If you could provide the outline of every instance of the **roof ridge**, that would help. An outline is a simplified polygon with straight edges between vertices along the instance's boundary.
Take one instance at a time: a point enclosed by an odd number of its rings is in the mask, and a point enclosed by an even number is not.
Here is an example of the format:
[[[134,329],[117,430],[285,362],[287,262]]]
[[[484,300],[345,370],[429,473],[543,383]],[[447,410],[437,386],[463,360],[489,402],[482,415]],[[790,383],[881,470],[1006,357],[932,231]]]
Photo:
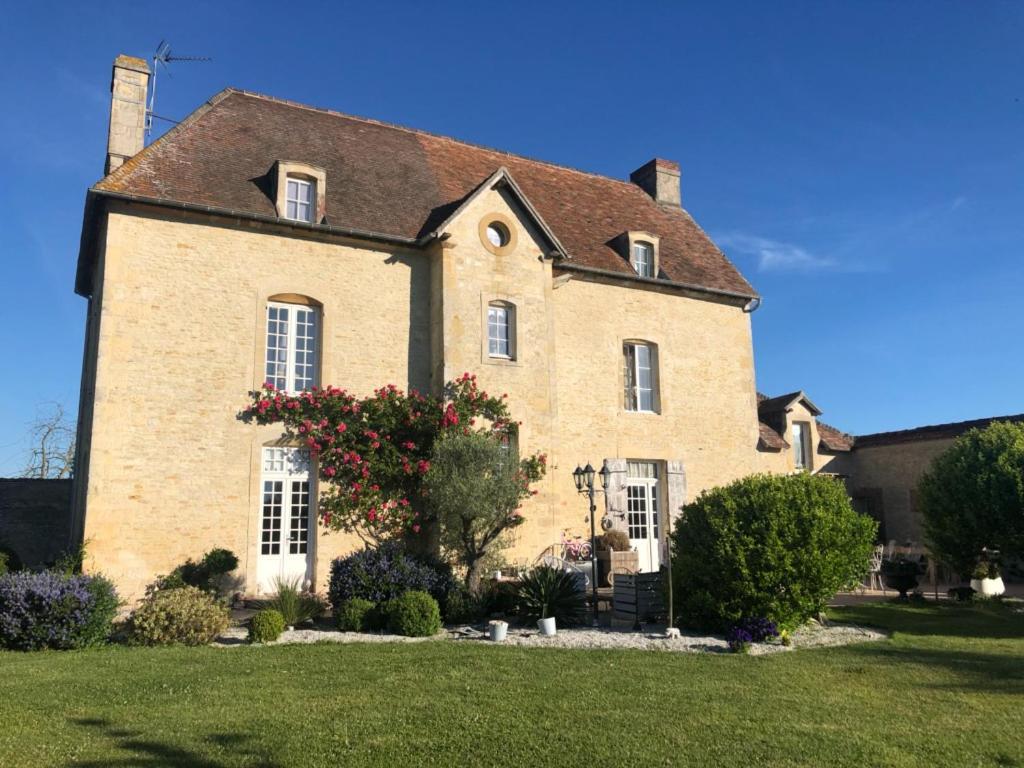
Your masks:
[[[1024,421],[1024,413],[997,416],[983,417],[952,422],[946,422],[871,433],[853,436],[858,440],[877,437],[898,435],[917,432],[978,424],[985,422],[989,423],[1002,421],[1017,422]]]
[[[327,114],[335,117],[339,117],[437,139],[492,152],[497,154],[601,179],[639,190],[633,182],[603,174],[504,150],[494,147],[388,121],[352,114],[329,108],[315,106],[246,89],[227,87],[221,93],[230,92],[283,105]]]

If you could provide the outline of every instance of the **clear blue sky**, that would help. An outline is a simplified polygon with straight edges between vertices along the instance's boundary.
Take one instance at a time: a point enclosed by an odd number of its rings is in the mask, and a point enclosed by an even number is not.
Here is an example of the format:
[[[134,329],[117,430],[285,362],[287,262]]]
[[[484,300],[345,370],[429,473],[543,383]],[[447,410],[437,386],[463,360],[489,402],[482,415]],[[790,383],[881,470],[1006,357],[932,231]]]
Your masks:
[[[395,122],[621,178],[654,155],[681,162],[684,204],[765,297],[753,320],[759,389],[771,394],[804,388],[836,426],[858,433],[1024,411],[1021,296],[1024,280],[1024,2],[965,2],[533,3],[362,3],[121,3],[8,3],[0,20],[0,144],[4,181],[0,186],[3,351],[0,368],[8,390],[0,402],[0,476],[23,464],[23,436],[38,404],[53,400],[76,406],[85,304],[72,288],[85,190],[103,170],[111,59],[120,52],[149,57],[162,37],[179,52],[213,56],[212,64],[179,64],[160,82],[159,113],[180,118],[228,84]]]

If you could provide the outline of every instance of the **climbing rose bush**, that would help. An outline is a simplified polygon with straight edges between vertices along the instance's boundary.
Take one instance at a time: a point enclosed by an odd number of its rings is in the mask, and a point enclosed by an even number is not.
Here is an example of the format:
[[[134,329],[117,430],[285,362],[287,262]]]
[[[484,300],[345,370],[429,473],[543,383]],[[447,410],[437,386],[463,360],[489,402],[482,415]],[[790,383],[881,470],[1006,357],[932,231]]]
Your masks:
[[[413,389],[408,393],[390,384],[361,400],[347,391],[329,386],[291,395],[276,390],[269,382],[250,394],[252,403],[240,414],[245,422],[282,425],[288,436],[302,441],[316,461],[322,490],[317,511],[325,528],[355,533],[372,545],[403,534],[418,534],[428,520],[422,480],[430,468],[430,458],[437,438],[451,432],[466,434],[476,430],[507,435],[513,430],[505,395],[493,396],[478,388],[476,377],[467,373],[446,385],[441,396],[425,395]],[[544,463],[539,454],[524,460],[531,466]]]

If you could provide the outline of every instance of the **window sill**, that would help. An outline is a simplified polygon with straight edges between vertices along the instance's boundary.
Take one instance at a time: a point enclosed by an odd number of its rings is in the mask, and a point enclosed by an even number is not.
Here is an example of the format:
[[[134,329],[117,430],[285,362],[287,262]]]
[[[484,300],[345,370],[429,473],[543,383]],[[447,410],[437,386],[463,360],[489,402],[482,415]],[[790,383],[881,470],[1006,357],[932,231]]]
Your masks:
[[[623,413],[628,415],[637,416],[657,416],[661,415],[661,411],[651,410],[637,410],[623,409]]]
[[[518,366],[519,363],[518,359],[512,357],[488,356],[483,357],[483,363],[485,364],[501,366]]]

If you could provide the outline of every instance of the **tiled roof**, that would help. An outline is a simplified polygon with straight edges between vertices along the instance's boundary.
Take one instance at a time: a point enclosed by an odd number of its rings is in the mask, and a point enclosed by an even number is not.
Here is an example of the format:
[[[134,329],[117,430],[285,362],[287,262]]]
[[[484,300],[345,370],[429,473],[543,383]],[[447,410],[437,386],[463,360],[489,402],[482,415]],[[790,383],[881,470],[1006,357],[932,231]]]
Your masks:
[[[789,445],[775,429],[763,422],[759,422],[759,439],[758,448],[764,450],[775,450],[780,451],[789,448]]]
[[[95,186],[96,192],[128,195],[151,201],[202,206],[273,219],[276,215],[270,178],[277,159],[320,165],[326,172],[326,216],[329,226],[412,241],[428,236],[469,193],[500,168],[505,168],[565,249],[570,265],[633,276],[631,265],[609,244],[626,230],[646,230],[660,237],[660,265],[667,281],[752,298],[757,293],[684,209],[659,205],[635,184],[518,156],[419,131],[228,88]]]
[[[877,446],[936,439],[955,438],[974,428],[985,428],[994,422],[1005,421],[1017,423],[1024,423],[1024,413],[1013,415],[985,418],[958,422],[924,426],[910,429],[855,436],[853,445],[858,449]]]
[[[819,420],[816,420],[820,442],[828,450],[832,451],[845,452],[853,449],[855,442],[854,437],[834,427]]]
[[[794,402],[803,399],[813,413],[819,411],[801,390],[771,398],[761,392],[757,392],[760,434],[758,447],[764,450],[781,450],[790,446],[785,440],[778,430],[783,423],[780,414]],[[820,444],[825,450],[835,452],[844,452],[852,450],[854,443],[853,437],[815,418]]]

